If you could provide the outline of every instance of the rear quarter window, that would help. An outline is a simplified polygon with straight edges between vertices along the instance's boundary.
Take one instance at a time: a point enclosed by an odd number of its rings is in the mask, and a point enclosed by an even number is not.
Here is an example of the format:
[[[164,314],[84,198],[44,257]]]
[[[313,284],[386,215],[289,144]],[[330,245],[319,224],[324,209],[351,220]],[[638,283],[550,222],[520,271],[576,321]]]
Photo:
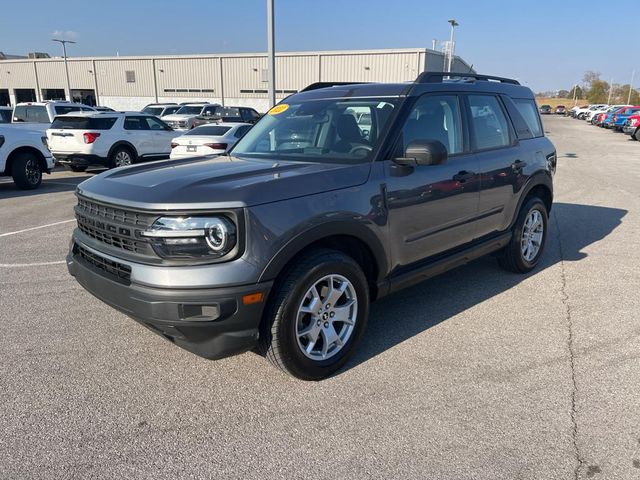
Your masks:
[[[114,117],[101,117],[97,118],[87,117],[56,117],[53,122],[51,128],[55,129],[92,130],[108,130],[112,128],[118,118]]]
[[[527,124],[534,137],[539,137],[543,136],[543,130],[537,108],[534,100],[526,99],[515,99],[514,97],[513,101],[520,114]]]

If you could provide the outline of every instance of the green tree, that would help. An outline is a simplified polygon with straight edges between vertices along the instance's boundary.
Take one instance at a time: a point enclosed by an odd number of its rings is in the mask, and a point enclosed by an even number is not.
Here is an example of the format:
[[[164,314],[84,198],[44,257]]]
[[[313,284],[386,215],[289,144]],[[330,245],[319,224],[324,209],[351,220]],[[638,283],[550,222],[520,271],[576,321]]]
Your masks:
[[[609,86],[608,82],[599,79],[595,79],[591,81],[590,87],[586,95],[588,101],[593,104],[600,103],[604,103],[607,101],[609,94]]]
[[[585,86],[586,91],[587,90],[591,89],[592,86],[594,82],[599,81],[600,81],[600,76],[601,76],[600,72],[594,71],[588,70],[590,71],[586,71],[583,77],[583,82]]]
[[[560,98],[569,98],[570,94],[571,93],[567,90],[559,90],[557,94],[557,97]]]
[[[575,94],[576,99],[583,99],[584,97],[584,92],[582,88],[576,84],[569,92],[568,98],[572,98],[573,99]]]

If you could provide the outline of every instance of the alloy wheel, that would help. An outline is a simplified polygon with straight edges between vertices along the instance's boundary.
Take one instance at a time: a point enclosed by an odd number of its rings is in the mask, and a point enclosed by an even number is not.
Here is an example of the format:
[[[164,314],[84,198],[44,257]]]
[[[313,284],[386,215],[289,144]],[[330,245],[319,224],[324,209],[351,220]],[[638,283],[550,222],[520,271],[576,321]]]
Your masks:
[[[341,275],[334,274],[325,276],[314,283],[307,291],[298,309],[296,323],[296,334],[298,346],[304,355],[312,360],[319,361],[327,360],[340,352],[353,334],[357,317],[358,302],[355,288],[349,280]]]
[[[536,257],[541,249],[544,232],[544,225],[542,215],[538,209],[534,209],[529,212],[524,223],[521,240],[521,252],[524,259],[528,262],[532,262]]]

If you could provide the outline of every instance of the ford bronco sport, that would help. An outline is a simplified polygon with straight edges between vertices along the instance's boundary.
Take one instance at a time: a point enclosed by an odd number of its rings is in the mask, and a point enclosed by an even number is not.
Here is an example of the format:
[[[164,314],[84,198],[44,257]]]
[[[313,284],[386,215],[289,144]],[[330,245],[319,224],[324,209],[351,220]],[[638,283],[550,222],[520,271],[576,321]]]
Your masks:
[[[552,181],[556,163],[555,146],[545,137],[532,91],[513,80],[472,74],[422,73],[414,83],[313,85],[276,105],[225,155],[210,159],[174,160],[115,169],[83,182],[77,190],[76,225],[67,259],[69,272],[93,295],[179,346],[206,358],[215,359],[253,349],[265,355],[274,365],[298,378],[318,380],[331,374],[347,362],[365,331],[371,301],[492,252],[506,270],[525,273],[533,269],[543,255],[553,194]]]

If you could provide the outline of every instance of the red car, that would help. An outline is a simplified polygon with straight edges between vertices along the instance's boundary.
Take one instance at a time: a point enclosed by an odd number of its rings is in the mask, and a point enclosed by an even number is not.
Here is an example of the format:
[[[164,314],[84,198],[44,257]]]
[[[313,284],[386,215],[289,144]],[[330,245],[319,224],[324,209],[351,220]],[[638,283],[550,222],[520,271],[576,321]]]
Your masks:
[[[631,138],[636,140],[640,140],[640,113],[629,117],[626,121],[623,127],[623,132],[631,136]]]

